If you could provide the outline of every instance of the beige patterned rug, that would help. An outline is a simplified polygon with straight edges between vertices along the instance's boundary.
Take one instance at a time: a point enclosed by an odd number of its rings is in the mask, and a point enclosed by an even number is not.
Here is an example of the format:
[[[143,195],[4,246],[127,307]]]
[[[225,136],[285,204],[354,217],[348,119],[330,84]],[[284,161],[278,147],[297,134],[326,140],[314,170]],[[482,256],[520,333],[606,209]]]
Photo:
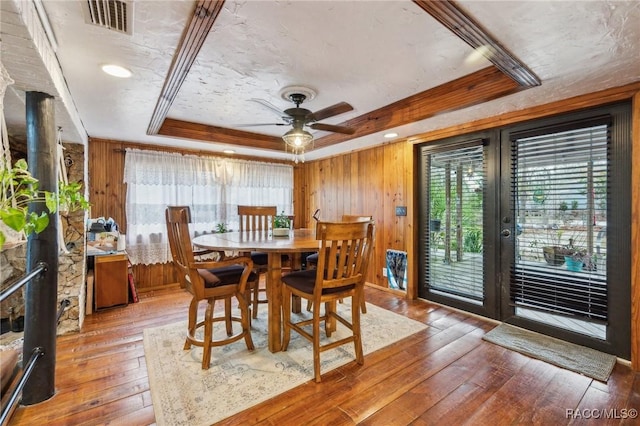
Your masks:
[[[506,324],[501,324],[484,335],[483,339],[557,366],[566,369],[576,372],[603,382],[607,381],[616,361],[616,357],[593,349],[568,342],[531,331]]]
[[[244,340],[222,347],[213,348],[210,370],[201,370],[202,348],[193,348],[187,352],[183,350],[186,322],[182,322],[144,330],[144,347],[152,398],[157,425],[210,425],[245,409],[313,379],[313,354],[311,344],[293,331],[288,351],[273,354],[267,349],[266,336],[266,307],[261,307],[258,318],[252,321],[252,336],[256,349],[252,352],[247,351]],[[363,347],[365,355],[372,352],[424,329],[426,325],[367,303],[367,313],[361,316]],[[321,354],[321,370],[323,374],[337,367],[355,360],[353,345],[344,345]],[[344,335],[347,329],[338,323],[338,331],[332,334],[332,340]],[[338,304],[339,311],[350,310],[350,303]],[[306,310],[302,315],[309,316]],[[350,319],[350,312],[345,316]]]

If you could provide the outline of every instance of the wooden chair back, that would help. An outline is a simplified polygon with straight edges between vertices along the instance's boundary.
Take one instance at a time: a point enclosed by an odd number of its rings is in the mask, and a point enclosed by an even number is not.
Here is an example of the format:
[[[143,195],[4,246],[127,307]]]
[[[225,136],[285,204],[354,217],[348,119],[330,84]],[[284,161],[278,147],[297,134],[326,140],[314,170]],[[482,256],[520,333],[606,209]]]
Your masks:
[[[175,268],[182,286],[195,295],[200,294],[200,298],[204,296],[204,286],[200,277],[196,272],[197,279],[191,276],[190,266],[193,262],[194,257],[190,233],[189,232],[190,210],[187,206],[168,206],[165,213],[169,244]]]
[[[238,205],[239,227],[239,231],[268,231],[271,226],[272,228],[274,219],[277,214],[277,206],[258,206]]]
[[[372,220],[372,216],[361,215],[343,214],[341,218],[342,222],[360,222],[364,221],[364,222]]]
[[[367,269],[371,257],[375,234],[375,226],[373,220],[357,222],[318,222],[316,229],[316,238],[320,241],[320,245],[316,276],[316,284],[321,283],[323,285],[316,285],[314,291],[314,300],[320,303],[323,289],[348,286],[361,287],[364,283]]]

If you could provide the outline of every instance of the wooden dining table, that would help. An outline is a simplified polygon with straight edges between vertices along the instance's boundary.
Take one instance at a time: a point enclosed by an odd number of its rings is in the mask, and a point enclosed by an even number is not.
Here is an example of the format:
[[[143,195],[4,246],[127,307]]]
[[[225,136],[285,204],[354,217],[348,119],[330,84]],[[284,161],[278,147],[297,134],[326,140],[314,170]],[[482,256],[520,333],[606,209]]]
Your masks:
[[[266,277],[266,288],[268,304],[268,347],[271,352],[277,352],[281,350],[282,340],[282,254],[291,254],[299,258],[300,253],[317,251],[319,247],[319,242],[316,238],[314,229],[293,229],[287,237],[273,236],[270,231],[250,231],[207,234],[196,237],[192,241],[195,246],[215,250],[241,252],[249,252],[253,251],[266,252],[268,257],[268,269]]]

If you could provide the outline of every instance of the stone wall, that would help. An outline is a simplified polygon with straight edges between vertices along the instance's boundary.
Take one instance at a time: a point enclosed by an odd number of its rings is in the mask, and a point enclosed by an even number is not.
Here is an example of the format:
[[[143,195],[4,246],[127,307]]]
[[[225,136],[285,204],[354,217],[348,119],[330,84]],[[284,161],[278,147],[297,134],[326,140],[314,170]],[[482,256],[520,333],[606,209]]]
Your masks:
[[[85,245],[86,235],[85,230],[86,212],[73,212],[66,214],[61,214],[62,233],[68,253],[61,253],[59,257],[58,276],[58,307],[62,300],[67,299],[70,303],[61,316],[57,334],[64,334],[79,331],[84,321],[86,301],[86,268]],[[26,265],[26,243],[3,251],[0,254],[0,275],[3,287],[25,273]],[[65,164],[69,182],[84,182],[84,146],[76,144],[64,144],[65,150]],[[0,307],[0,318],[8,318],[10,309],[14,309],[16,317],[24,315],[24,307],[23,288],[3,302]]]

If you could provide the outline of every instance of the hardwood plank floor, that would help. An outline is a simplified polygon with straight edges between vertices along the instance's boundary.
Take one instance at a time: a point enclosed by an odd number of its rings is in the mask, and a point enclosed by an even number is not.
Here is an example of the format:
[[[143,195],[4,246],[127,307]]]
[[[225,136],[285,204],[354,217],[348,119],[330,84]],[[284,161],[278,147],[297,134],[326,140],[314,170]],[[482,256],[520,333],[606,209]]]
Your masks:
[[[422,301],[408,301],[388,293],[366,287],[366,297],[369,302],[428,324],[427,329],[386,348],[366,356],[364,366],[359,366],[353,362],[323,375],[323,383],[309,382],[220,422],[225,425],[259,424],[264,425],[427,425],[446,424],[492,425],[515,424],[553,425],[593,423],[593,416],[615,417],[598,420],[597,424],[640,424],[638,419],[621,419],[633,409],[640,409],[640,375],[624,365],[617,364],[608,383],[602,383],[483,341],[482,336],[496,325],[482,319]],[[82,333],[58,337],[57,351],[56,392],[53,398],[36,405],[17,408],[10,425],[92,425],[103,424],[146,425],[155,423],[141,334],[145,328],[175,322],[185,318],[190,295],[180,289],[143,294],[139,303],[99,312],[86,318]]]

